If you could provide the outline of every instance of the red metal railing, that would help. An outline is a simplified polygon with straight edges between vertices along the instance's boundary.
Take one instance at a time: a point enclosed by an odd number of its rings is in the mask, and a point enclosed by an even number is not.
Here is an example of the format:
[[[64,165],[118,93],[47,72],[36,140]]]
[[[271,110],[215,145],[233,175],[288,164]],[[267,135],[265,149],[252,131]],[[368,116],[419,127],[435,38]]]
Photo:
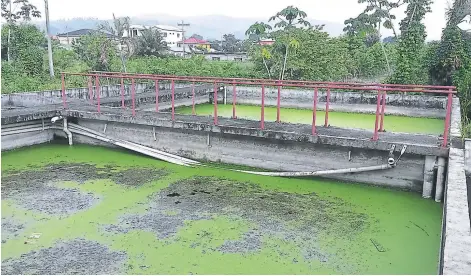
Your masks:
[[[218,125],[218,84],[228,84],[233,86],[232,119],[237,118],[236,113],[236,86],[240,85],[257,86],[261,87],[261,109],[260,128],[265,129],[265,87],[275,87],[278,89],[276,102],[277,108],[276,122],[281,122],[281,92],[282,88],[290,88],[313,89],[314,93],[313,102],[312,129],[312,135],[317,135],[316,120],[319,88],[326,90],[326,105],[324,126],[329,127],[329,115],[331,90],[347,90],[351,92],[360,91],[370,91],[376,93],[376,107],[374,128],[372,140],[379,140],[379,132],[384,131],[384,120],[387,92],[395,93],[400,92],[427,93],[434,93],[448,96],[447,100],[445,122],[442,147],[446,147],[448,143],[448,136],[450,125],[452,95],[456,93],[456,88],[451,86],[410,85],[394,84],[375,84],[335,82],[300,81],[261,79],[235,78],[225,78],[190,76],[155,75],[112,72],[94,72],[90,73],[61,73],[63,105],[67,109],[67,103],[65,89],[65,76],[82,76],[87,78],[89,87],[90,99],[92,102],[92,78],[95,77],[95,88],[97,104],[97,112],[100,113],[100,78],[117,79],[121,80],[121,96],[122,108],[125,108],[124,93],[124,79],[131,80],[131,89],[132,115],[136,116],[135,101],[136,94],[135,87],[135,80],[142,80],[153,81],[155,84],[155,89],[156,101],[155,106],[156,112],[159,112],[158,102],[159,96],[159,81],[167,81],[171,83],[171,109],[172,121],[175,121],[175,82],[191,83],[192,95],[192,114],[196,114],[195,109],[195,83],[209,83],[213,84],[214,125]]]

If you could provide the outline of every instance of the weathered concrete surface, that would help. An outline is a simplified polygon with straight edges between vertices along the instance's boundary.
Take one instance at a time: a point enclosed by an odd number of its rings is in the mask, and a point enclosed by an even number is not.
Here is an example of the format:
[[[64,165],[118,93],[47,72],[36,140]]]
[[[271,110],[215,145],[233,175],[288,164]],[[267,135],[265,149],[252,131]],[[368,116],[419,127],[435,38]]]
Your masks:
[[[444,236],[441,237],[444,241],[443,256],[443,274],[448,275],[456,275],[471,274],[471,231],[470,227],[466,180],[464,168],[464,154],[463,150],[455,148],[451,148],[450,153],[448,171],[448,178],[447,187],[445,195],[444,216]]]
[[[465,171],[465,154],[463,149],[456,147],[452,144],[450,148],[444,206],[443,218],[441,268],[442,273],[448,275],[450,274],[455,275],[471,274],[471,232],[468,199],[468,195]],[[450,133],[453,139],[461,138],[461,121],[459,115],[459,102],[456,98],[453,103],[453,109],[451,129]]]
[[[54,137],[54,130],[48,128],[50,124],[45,120],[37,120],[33,121],[17,124],[2,125],[1,132],[2,139],[1,140],[1,149],[2,151],[14,149],[32,145],[46,143],[52,141]],[[35,131],[30,131],[26,132],[30,128],[35,128]]]
[[[50,91],[28,92],[5,94],[1,94],[1,102],[2,110],[11,107],[32,107],[53,104],[58,104],[62,103],[62,90],[52,90]],[[102,101],[107,98],[118,97],[120,103],[121,85],[106,85],[106,81],[102,79],[102,82],[100,86],[100,98]],[[85,101],[89,101],[89,87],[82,87],[80,88],[69,88],[65,90],[68,101],[80,100]],[[135,83],[135,91],[136,95],[150,91],[155,91],[155,83]],[[175,88],[179,90],[183,89],[188,90],[192,87],[190,84],[175,83]],[[170,83],[166,82],[159,82],[159,87],[161,91],[168,91],[170,88]],[[124,95],[130,98],[131,94],[131,84],[124,84]],[[97,100],[96,88],[93,82],[93,99]],[[155,101],[155,96],[153,100]]]
[[[62,110],[56,106],[57,111],[37,111],[33,108],[6,111],[2,112],[2,124],[8,124],[36,119],[49,118],[58,114],[71,117],[89,119],[94,119],[112,122],[132,123],[154,127],[161,127],[236,135],[291,141],[302,141],[316,144],[388,151],[392,144],[408,144],[407,153],[421,155],[448,157],[448,149],[440,147],[441,140],[438,136],[429,135],[394,133],[389,132],[381,133],[379,141],[372,141],[372,131],[331,127],[326,128],[317,126],[317,136],[311,136],[311,125],[285,123],[265,122],[265,130],[260,130],[260,123],[252,120],[239,119],[235,120],[218,117],[219,125],[214,125],[212,116],[203,116],[175,115],[175,122],[172,122],[170,113],[164,112],[157,113],[153,112],[139,111],[134,118],[129,110],[124,110],[120,108],[102,107],[100,115],[93,106],[78,106],[70,105],[68,110]],[[399,146],[395,151],[401,151]]]
[[[84,119],[80,118],[77,124],[103,133],[105,122],[107,125],[105,134],[111,137],[126,140],[189,158],[200,160],[251,166],[266,169],[285,171],[313,171],[379,165],[387,163],[387,152],[383,151],[325,145],[321,143],[313,144],[308,142],[248,137],[238,135],[159,127],[155,128],[155,140],[152,126],[137,124]],[[333,176],[330,178],[392,187],[419,192],[422,192],[424,159],[423,155],[405,154],[396,168],[390,170]],[[83,139],[77,134],[74,141],[78,142],[91,143],[90,139]]]

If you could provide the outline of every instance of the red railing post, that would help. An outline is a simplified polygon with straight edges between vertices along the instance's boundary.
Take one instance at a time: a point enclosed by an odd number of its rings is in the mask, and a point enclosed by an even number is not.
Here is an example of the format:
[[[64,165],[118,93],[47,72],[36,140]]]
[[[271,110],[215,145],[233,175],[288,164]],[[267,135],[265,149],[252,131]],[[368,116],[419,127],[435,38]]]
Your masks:
[[[192,86],[192,114],[194,115],[196,114],[195,109],[195,84],[193,81]]]
[[[89,96],[89,100],[90,104],[93,104],[93,89],[92,80],[92,76],[89,76],[88,79]]]
[[[236,100],[237,98],[236,93],[237,95],[236,88],[236,84],[234,80],[233,83],[233,101],[232,114],[232,118],[235,119],[236,119]]]
[[[101,112],[100,101],[100,89],[101,91],[100,86],[99,76],[97,75],[95,78],[96,93],[97,97],[97,112],[99,113]]]
[[[381,107],[381,112],[380,127],[379,131],[382,132],[384,131],[384,118],[385,114],[386,96],[386,95],[387,92],[385,90],[382,94]]]
[[[172,111],[171,109],[172,115],[172,121],[175,121],[175,84],[173,79],[172,78],[171,85],[171,107]]]
[[[218,123],[218,105],[217,107],[218,94],[216,82],[214,82],[214,113],[214,125],[217,125]]]
[[[276,122],[280,123],[280,106],[281,90],[281,86],[282,84],[279,80],[278,82],[278,86],[277,103],[277,118]]]
[[[155,88],[156,98],[156,102],[155,106],[156,112],[159,112],[159,108],[158,104],[159,100],[159,82],[157,78],[155,81]]]
[[[452,91],[450,88],[447,99],[446,115],[445,122],[445,126],[443,136],[443,142],[442,147],[447,147],[448,145],[448,135],[450,127],[451,116],[452,108]]]
[[[314,90],[313,108],[312,123],[312,135],[316,135],[316,116],[317,102],[318,94],[318,90],[317,86]]]
[[[133,77],[131,80],[131,85],[132,101],[132,115],[134,118],[135,114],[135,81]]]
[[[330,88],[327,88],[326,97],[326,104],[325,117],[325,121],[324,126],[327,127],[329,126],[328,123],[329,110],[330,104]]]
[[[378,90],[377,97],[376,115],[375,119],[375,123],[373,139],[374,141],[378,140],[378,129],[379,117],[381,97],[381,90]]]
[[[125,103],[124,88],[124,80],[122,77],[120,80],[121,97],[122,108],[124,109],[125,107]]]
[[[63,108],[66,109],[67,107],[66,99],[65,86],[65,78],[64,73],[61,73],[61,80],[62,90],[62,94]]]
[[[263,131],[264,127],[265,115],[264,109],[265,105],[265,85],[262,85],[262,90],[261,107],[261,122],[260,127]]]

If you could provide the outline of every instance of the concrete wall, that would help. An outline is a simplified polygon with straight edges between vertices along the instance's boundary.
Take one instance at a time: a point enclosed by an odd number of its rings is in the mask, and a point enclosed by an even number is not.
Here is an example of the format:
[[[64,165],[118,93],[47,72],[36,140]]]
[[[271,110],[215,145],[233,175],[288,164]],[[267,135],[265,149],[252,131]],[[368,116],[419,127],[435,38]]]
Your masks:
[[[1,151],[11,150],[23,147],[39,144],[46,143],[52,141],[54,137],[54,130],[48,129],[47,130],[9,135],[6,136],[4,135],[1,136]]]
[[[2,109],[9,107],[31,107],[50,104],[58,104],[62,103],[62,90],[49,90],[51,91],[30,92],[26,92],[7,94],[1,94],[1,103]],[[89,87],[83,87],[81,88],[70,88],[66,89],[67,101],[76,100],[89,100]],[[121,89],[120,85],[104,85],[103,82],[100,88],[100,98],[103,99],[111,97],[117,97],[121,95]],[[137,94],[146,92],[154,89],[155,87],[154,83],[136,83],[135,85]],[[159,82],[159,86],[161,90],[166,90],[170,89],[170,83]],[[131,86],[127,84],[125,85],[125,95],[128,96],[131,94]],[[179,88],[189,87],[189,84],[184,84],[176,83],[174,87]],[[95,86],[93,86],[93,98],[96,99],[95,90]]]
[[[386,99],[386,106],[397,106],[421,108],[446,109],[446,97],[442,96],[418,95],[414,95],[402,93],[388,93]],[[367,104],[376,106],[377,100],[377,94],[370,92],[361,92],[331,91],[330,103],[355,104]],[[281,106],[290,107],[297,107],[312,108],[313,102],[313,90],[286,89],[282,89],[281,94]],[[236,86],[236,103],[247,104],[251,104],[260,105],[261,99],[261,87],[252,87]],[[265,104],[275,106],[277,102],[278,88],[267,88],[265,90]],[[326,102],[327,92],[321,89],[318,93],[319,104]],[[233,86],[228,85],[227,88],[227,102],[232,104],[233,94]]]
[[[450,274],[455,275],[471,274],[471,232],[468,195],[465,170],[465,153],[462,147],[453,141],[461,137],[461,119],[459,99],[454,97],[453,102],[453,107],[451,127],[451,136],[452,144],[450,148],[447,175],[447,180],[444,199],[442,234],[442,248],[440,256],[440,273],[446,275]]]
[[[80,125],[102,132],[107,122],[106,135],[123,139],[182,156],[194,159],[236,164],[275,170],[292,171],[310,171],[356,167],[386,164],[388,155],[383,151],[356,149],[311,144],[311,143],[262,138],[248,137],[237,135],[211,133],[199,131],[176,129],[155,126],[156,140],[153,139],[153,126],[84,119],[76,119]],[[425,160],[423,156],[408,154],[396,168],[389,170],[337,176],[333,177],[337,179],[392,187],[421,192],[423,180],[423,172]],[[74,142],[95,143],[89,139],[75,135]],[[349,153],[351,149],[351,160],[349,160]]]

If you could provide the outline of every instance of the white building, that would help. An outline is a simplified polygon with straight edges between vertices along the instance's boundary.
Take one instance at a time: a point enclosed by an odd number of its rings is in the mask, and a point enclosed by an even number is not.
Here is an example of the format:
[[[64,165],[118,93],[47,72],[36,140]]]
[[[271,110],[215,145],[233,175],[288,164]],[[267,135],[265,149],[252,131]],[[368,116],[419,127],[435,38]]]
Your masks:
[[[155,25],[151,26],[137,25],[131,25],[130,28],[130,35],[128,35],[126,31],[123,36],[126,37],[130,36],[131,37],[137,37],[141,35],[141,31],[145,29],[150,29],[154,28],[158,30],[161,32],[164,39],[168,46],[172,46],[177,45],[177,42],[181,41],[183,37],[183,33],[181,29],[180,28],[166,25]]]

